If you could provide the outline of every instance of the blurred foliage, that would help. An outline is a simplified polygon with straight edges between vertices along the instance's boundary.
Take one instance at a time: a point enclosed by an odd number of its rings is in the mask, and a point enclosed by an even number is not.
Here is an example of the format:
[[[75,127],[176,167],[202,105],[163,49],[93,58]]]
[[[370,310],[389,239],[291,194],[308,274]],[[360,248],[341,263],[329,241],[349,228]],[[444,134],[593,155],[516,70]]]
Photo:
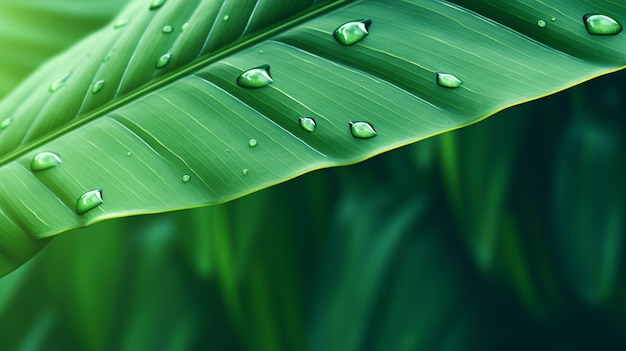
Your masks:
[[[598,79],[549,98],[509,109],[479,124],[421,142],[350,167],[318,171],[227,204],[179,212],[109,221],[57,237],[33,260],[0,280],[0,350],[537,350],[623,349],[626,344],[626,280],[620,279],[624,272],[625,190],[626,72]]]

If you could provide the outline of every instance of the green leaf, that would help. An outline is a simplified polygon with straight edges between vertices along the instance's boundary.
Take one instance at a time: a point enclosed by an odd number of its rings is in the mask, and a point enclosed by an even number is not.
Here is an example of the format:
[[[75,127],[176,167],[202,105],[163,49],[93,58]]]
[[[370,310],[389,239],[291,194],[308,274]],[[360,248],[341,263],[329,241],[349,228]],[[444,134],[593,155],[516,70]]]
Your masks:
[[[626,7],[610,2],[552,0],[530,5],[524,1],[439,1],[401,0],[326,1],[322,7],[311,1],[200,1],[168,2],[155,9],[142,1],[133,2],[112,23],[46,65],[6,98],[0,107],[6,117],[0,136],[0,242],[3,255],[0,271],[7,272],[38,250],[42,240],[67,230],[110,218],[180,209],[227,201],[316,169],[354,163],[398,147],[475,122],[509,106],[543,96],[606,73],[621,69],[626,61],[626,35],[592,35],[586,31],[582,15],[599,12],[622,22],[626,19]],[[350,37],[341,44],[333,34],[336,28],[353,21]],[[249,70],[268,66],[272,84],[261,68],[243,83],[239,78]],[[315,119],[315,132],[300,127],[300,117]],[[31,163],[42,153],[41,160],[36,168]]]

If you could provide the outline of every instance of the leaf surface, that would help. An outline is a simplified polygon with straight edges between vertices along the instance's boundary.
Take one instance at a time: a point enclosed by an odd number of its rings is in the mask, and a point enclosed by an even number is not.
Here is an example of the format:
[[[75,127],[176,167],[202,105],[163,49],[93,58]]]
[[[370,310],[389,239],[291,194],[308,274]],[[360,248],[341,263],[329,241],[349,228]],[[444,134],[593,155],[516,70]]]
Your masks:
[[[316,169],[354,163],[398,147],[475,122],[509,106],[540,97],[623,67],[626,61],[626,38],[622,32],[616,35],[590,35],[585,28],[583,14],[601,13],[623,22],[626,18],[626,7],[612,2],[558,0],[530,3],[523,1],[447,1],[399,0],[327,1],[320,5],[313,1],[169,1],[157,7],[141,0],[131,4],[112,23],[43,67],[10,95],[0,106],[6,117],[0,139],[0,249],[4,257],[0,271],[7,272],[35,252],[46,239],[61,232],[113,217],[160,212],[224,202]],[[341,24],[370,18],[369,35],[352,46],[341,45],[332,34]],[[274,83],[258,88],[242,87],[236,82],[243,72],[267,65]],[[54,167],[34,172],[31,163],[41,152],[59,155]],[[101,190],[103,204],[94,207],[76,206],[83,194]],[[352,137],[351,126],[366,121],[377,133],[366,139]],[[463,82],[458,88],[437,85],[437,73],[452,74]],[[300,127],[300,117],[312,118],[316,123],[315,132]],[[100,199],[95,195],[89,199],[96,205]]]

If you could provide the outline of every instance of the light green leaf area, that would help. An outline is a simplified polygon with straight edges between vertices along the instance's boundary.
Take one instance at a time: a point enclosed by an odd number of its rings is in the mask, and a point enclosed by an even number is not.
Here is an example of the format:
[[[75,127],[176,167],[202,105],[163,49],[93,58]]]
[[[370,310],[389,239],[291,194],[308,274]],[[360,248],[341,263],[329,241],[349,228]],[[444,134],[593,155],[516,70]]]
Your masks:
[[[197,1],[168,1],[158,8],[145,1],[132,2],[111,24],[40,69],[1,103],[0,163],[0,272],[7,272],[33,254],[47,238],[67,230],[111,218],[180,209],[227,201],[321,168],[351,164],[395,148],[476,122],[509,106],[553,93],[594,77],[623,68],[626,63],[626,38],[623,34],[595,35],[588,33],[582,16],[601,13],[619,22],[626,22],[626,6],[607,1],[461,1],[401,0],[326,1],[322,6],[312,1]],[[334,31],[343,24],[370,19],[349,25],[347,45],[335,39]]]

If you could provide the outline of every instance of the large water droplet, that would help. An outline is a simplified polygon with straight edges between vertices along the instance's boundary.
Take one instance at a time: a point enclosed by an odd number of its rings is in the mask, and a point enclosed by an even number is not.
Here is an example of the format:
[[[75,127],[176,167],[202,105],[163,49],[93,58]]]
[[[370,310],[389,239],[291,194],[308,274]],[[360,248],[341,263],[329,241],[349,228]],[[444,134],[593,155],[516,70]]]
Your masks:
[[[62,88],[70,77],[71,75],[71,73],[69,73],[64,76],[58,79],[52,83],[49,87],[49,91],[51,92],[55,92]]]
[[[374,138],[377,134],[374,128],[370,123],[361,121],[349,122],[351,133],[355,138],[364,139]]]
[[[312,133],[315,131],[316,127],[316,123],[314,119],[310,117],[300,117],[299,119],[299,123],[302,128],[306,131]]]
[[[437,84],[443,87],[450,88],[457,88],[461,86],[463,82],[458,78],[455,76],[451,74],[440,72],[436,72],[436,80]]]
[[[258,67],[248,70],[243,73],[238,77],[236,82],[240,86],[248,88],[259,88],[267,86],[273,83],[273,80],[270,74],[270,65],[263,65]]]
[[[187,174],[183,175],[181,179],[183,183],[187,183],[191,180],[191,176]]]
[[[545,20],[544,20],[541,19],[537,21],[537,26],[541,28],[545,28],[547,24]]]
[[[158,59],[156,65],[154,66],[158,69],[162,68],[168,65],[171,60],[172,56],[172,54],[171,53],[167,53],[163,55]]]
[[[59,155],[55,153],[51,152],[42,152],[33,157],[30,167],[33,172],[38,172],[46,170],[60,165],[62,161]]]
[[[91,90],[92,94],[96,94],[97,93],[104,87],[105,83],[105,81],[103,80],[97,80],[93,85]]]
[[[587,14],[583,16],[584,23],[588,32],[594,35],[616,35],[622,31],[622,25],[616,20],[608,16],[599,14]]]
[[[250,139],[249,141],[249,145],[250,147],[254,147],[257,146],[258,143],[256,139]]]
[[[5,119],[0,123],[0,131],[5,129],[9,127],[13,121],[13,118],[10,117]]]
[[[370,19],[363,19],[361,20],[348,22],[340,26],[334,31],[333,35],[336,40],[343,45],[348,46],[353,45],[364,39],[368,34],[368,29],[372,22]]]
[[[97,189],[86,192],[79,197],[76,204],[76,210],[77,214],[81,215],[99,206],[103,203],[102,190]]]
[[[126,19],[121,19],[115,22],[113,26],[114,29],[118,29],[122,28],[126,26],[130,23],[130,20],[125,18]]]
[[[163,33],[168,34],[173,32],[173,26],[169,25],[167,25],[163,27],[162,30]]]
[[[166,2],[166,0],[153,0],[150,5],[149,9],[152,10],[158,9],[159,8],[163,6]]]

